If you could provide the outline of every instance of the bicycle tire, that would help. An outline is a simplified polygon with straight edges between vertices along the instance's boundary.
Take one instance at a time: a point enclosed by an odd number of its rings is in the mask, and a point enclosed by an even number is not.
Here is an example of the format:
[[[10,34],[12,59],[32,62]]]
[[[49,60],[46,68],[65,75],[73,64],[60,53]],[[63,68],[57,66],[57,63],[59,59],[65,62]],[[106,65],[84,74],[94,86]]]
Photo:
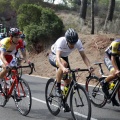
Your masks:
[[[5,94],[6,94],[6,89],[4,80],[3,79],[1,83],[2,91],[1,93],[0,91],[0,106],[3,107],[5,106],[7,102]]]
[[[85,86],[87,91],[89,94],[90,99],[93,105],[97,107],[102,108],[104,105],[105,107],[105,105],[107,101],[107,98],[106,100],[103,90],[102,92],[102,87],[100,83],[100,79],[96,76],[93,76],[86,81],[86,86]]]
[[[14,92],[14,98],[13,96],[15,103],[15,104],[19,112],[24,116],[28,115],[29,111],[30,112],[32,104],[32,100],[31,91],[29,86],[27,82],[23,79],[19,78],[18,87],[16,86],[15,85]],[[18,93],[18,89],[19,87],[19,92]]]
[[[120,104],[120,87],[119,85],[118,92],[118,98]]]
[[[46,84],[45,91],[45,96],[46,102],[48,109],[52,115],[53,114],[55,116],[59,114],[60,110],[59,103],[59,99],[60,98],[56,97],[55,92],[55,85],[54,87],[55,83],[55,80],[51,78],[51,79],[48,80]]]
[[[74,86],[70,94],[70,103],[71,113],[74,120],[79,120],[83,119],[90,120],[91,118],[91,111],[92,113],[91,103],[87,92],[86,91],[81,85],[78,84],[74,85]]]

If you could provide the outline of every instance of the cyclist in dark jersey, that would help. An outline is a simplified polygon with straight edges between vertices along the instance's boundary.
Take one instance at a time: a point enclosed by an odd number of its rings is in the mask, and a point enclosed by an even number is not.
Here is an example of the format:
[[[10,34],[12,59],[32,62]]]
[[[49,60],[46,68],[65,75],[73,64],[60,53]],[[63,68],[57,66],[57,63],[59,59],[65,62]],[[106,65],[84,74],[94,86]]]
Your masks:
[[[108,84],[109,82],[113,80],[118,76],[120,76],[120,39],[117,39],[113,41],[110,45],[105,51],[106,54],[104,60],[105,64],[110,72],[110,74],[102,83],[103,92],[105,93],[106,97],[108,97],[109,100]],[[113,107],[115,104],[115,106],[119,106],[119,104],[115,98],[115,94],[112,100]]]

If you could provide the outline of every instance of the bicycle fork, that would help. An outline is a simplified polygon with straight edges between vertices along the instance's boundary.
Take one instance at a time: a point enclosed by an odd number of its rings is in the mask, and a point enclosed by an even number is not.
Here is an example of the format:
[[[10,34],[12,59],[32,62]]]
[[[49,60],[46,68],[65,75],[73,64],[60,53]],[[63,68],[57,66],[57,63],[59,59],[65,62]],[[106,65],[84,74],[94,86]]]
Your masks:
[[[77,94],[75,95],[79,97],[79,101],[75,98],[77,97],[74,98],[76,107],[80,107],[84,106],[83,101],[81,97],[79,89],[77,87],[77,82],[73,87],[73,94]]]

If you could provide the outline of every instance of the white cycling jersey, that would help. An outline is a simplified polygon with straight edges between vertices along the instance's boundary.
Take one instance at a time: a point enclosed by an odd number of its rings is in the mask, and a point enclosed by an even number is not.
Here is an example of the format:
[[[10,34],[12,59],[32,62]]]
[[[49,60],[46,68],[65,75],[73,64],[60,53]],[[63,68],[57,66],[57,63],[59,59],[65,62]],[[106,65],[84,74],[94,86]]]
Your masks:
[[[62,57],[67,57],[73,50],[78,49],[78,51],[84,51],[82,43],[80,39],[79,38],[76,44],[75,44],[73,49],[71,49],[69,48],[65,37],[61,37],[52,45],[51,49],[52,53],[56,54],[56,52],[57,50],[62,51],[61,56]]]

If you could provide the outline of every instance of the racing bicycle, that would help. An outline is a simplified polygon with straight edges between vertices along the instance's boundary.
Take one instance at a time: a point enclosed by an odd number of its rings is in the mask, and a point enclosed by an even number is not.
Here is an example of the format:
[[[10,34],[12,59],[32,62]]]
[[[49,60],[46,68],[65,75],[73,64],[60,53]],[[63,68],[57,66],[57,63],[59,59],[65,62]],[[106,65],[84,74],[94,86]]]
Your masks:
[[[32,103],[32,99],[31,92],[30,88],[28,84],[24,79],[20,78],[18,74],[18,70],[19,68],[23,68],[30,67],[31,70],[29,74],[32,74],[33,70],[35,70],[34,68],[34,64],[32,63],[27,64],[29,65],[23,66],[15,66],[11,68],[10,69],[9,73],[7,74],[6,75],[2,80],[1,85],[0,100],[0,106],[3,107],[4,107],[11,97],[12,98],[13,98],[18,111],[23,115],[25,116],[30,112]],[[8,76],[10,75],[11,77]]]
[[[89,93],[89,95],[90,99],[94,106],[101,108],[101,107],[105,106],[106,103],[111,103],[111,101],[114,95],[117,93],[119,102],[120,102],[120,78],[118,77],[111,82],[109,83],[108,88],[110,94],[109,99],[106,98],[104,92],[102,90],[101,81],[105,79],[107,76],[105,76],[103,71],[102,66],[103,63],[101,62],[97,62],[95,63],[94,64],[94,65],[98,65],[99,67],[99,71],[101,75],[101,76],[100,78],[96,76],[93,76],[88,79],[87,78],[86,85],[86,89]],[[110,87],[111,85],[112,83],[114,86],[112,88]]]
[[[51,114],[56,115],[54,116],[58,115],[61,109],[64,109],[65,104],[67,101],[69,95],[70,97],[70,107],[71,113],[73,117],[74,120],[78,120],[83,119],[90,120],[91,118],[91,104],[88,94],[82,85],[78,84],[77,80],[76,79],[76,74],[74,73],[84,71],[90,71],[87,69],[83,69],[77,68],[79,69],[71,69],[69,74],[68,72],[68,79],[71,79],[71,82],[68,88],[68,91],[66,92],[64,92],[61,90],[62,97],[59,97],[57,96],[55,90],[56,92],[56,80],[52,78],[47,81],[45,89],[45,94],[46,102],[48,109],[49,110]],[[89,78],[91,74],[91,72],[88,77]]]

